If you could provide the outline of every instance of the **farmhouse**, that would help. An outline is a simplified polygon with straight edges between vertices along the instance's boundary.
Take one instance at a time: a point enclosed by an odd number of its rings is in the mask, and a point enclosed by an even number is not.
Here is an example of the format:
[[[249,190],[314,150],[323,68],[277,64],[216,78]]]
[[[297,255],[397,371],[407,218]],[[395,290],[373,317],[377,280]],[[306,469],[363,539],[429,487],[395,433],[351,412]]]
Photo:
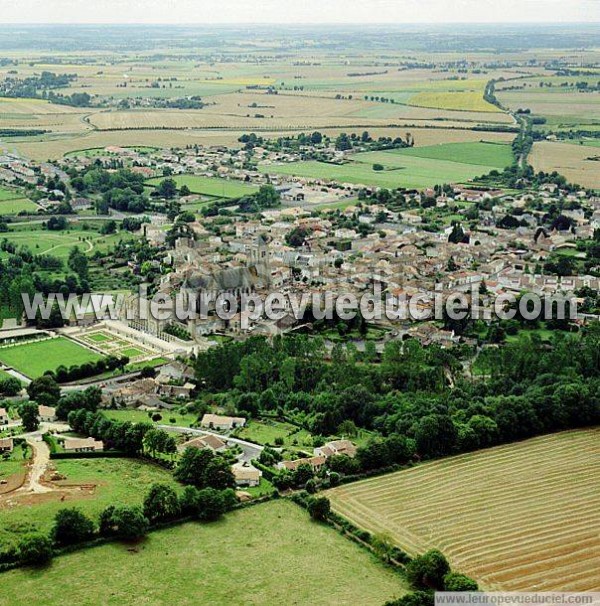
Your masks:
[[[102,441],[98,441],[91,437],[83,439],[79,438],[66,438],[64,442],[64,450],[67,452],[92,452],[101,451],[104,449],[104,445]]]
[[[54,407],[45,406],[40,404],[38,407],[38,417],[41,422],[54,422],[56,419],[56,412]]]
[[[221,452],[227,449],[227,444],[217,436],[211,435],[206,435],[208,436],[197,437],[182,444],[179,448],[180,452],[188,448],[196,448],[201,449],[208,448],[214,452]]]
[[[246,424],[246,419],[241,417],[233,417],[210,414],[205,414],[201,421],[201,427],[205,428],[225,430],[230,430],[238,427],[242,427]]]
[[[0,408],[0,425],[7,425],[9,421],[9,418],[7,412],[4,408]]]
[[[12,437],[10,438],[0,438],[0,451],[1,453],[8,452],[12,452],[12,451],[14,447],[13,439]]]
[[[238,463],[231,467],[235,480],[237,486],[258,486],[262,475],[262,472],[253,466],[247,463],[242,464]]]
[[[316,472],[320,471],[324,465],[327,457],[320,455],[322,456],[313,456],[313,457],[297,459],[292,461],[282,461],[276,466],[280,469],[286,469],[290,471],[296,471],[300,465],[309,465]]]
[[[315,448],[314,451],[315,456],[323,456],[326,458],[336,455],[345,455],[351,457],[351,458],[355,456],[357,451],[356,447],[350,440],[336,440],[327,443],[320,447]]]

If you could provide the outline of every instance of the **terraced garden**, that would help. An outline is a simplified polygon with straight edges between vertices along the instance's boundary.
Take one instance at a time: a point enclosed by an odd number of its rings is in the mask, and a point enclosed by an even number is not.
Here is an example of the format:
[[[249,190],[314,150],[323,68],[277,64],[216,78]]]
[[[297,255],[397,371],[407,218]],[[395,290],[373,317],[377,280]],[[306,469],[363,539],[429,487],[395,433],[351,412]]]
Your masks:
[[[427,463],[414,468],[337,488],[328,493],[334,509],[356,524],[373,532],[388,531],[398,544],[413,555],[437,547],[446,554],[454,567],[475,578],[487,589],[517,591],[600,591],[600,568],[597,561],[600,548],[600,495],[598,475],[600,467],[600,428],[561,433]]]

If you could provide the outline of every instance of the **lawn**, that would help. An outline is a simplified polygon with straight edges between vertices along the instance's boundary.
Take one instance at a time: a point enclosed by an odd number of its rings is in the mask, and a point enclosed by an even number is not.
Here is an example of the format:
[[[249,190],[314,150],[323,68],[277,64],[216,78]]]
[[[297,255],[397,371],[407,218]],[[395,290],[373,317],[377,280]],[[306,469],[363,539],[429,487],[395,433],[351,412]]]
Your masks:
[[[51,461],[58,473],[67,478],[62,483],[83,486],[48,494],[36,504],[21,506],[14,504],[10,506],[0,499],[0,551],[4,544],[14,541],[22,533],[30,529],[48,532],[52,525],[55,514],[60,508],[76,506],[94,518],[108,505],[120,503],[131,504],[142,504],[145,493],[154,482],[164,482],[179,487],[169,472],[157,466],[134,459],[124,458],[98,458],[94,459],[59,459]]]
[[[59,366],[69,367],[75,365],[80,365],[86,362],[94,362],[102,358],[100,355],[64,337],[50,339],[3,348],[0,349],[0,361],[31,378],[42,376],[48,370],[54,370]]]
[[[266,173],[290,175],[348,183],[360,184],[391,188],[425,188],[441,183],[461,183],[485,174],[495,169],[501,169],[510,164],[512,160],[511,149],[509,145],[481,142],[453,143],[378,152],[368,152],[352,155],[348,163],[339,165],[314,161],[299,162],[261,167],[261,171]],[[374,171],[373,164],[382,164],[385,170]]]
[[[162,420],[157,421],[156,424],[190,427],[198,421],[198,417],[196,414],[175,412],[175,410],[158,410],[159,414],[162,416]],[[147,411],[133,410],[129,409],[121,410],[112,410],[108,409],[102,411],[107,417],[113,419],[121,421],[128,421],[134,423],[148,423],[152,421]],[[171,419],[175,420],[172,424]]]
[[[257,187],[240,181],[232,181],[224,179],[207,177],[196,175],[179,175],[172,177],[179,188],[186,185],[192,193],[201,194],[214,197],[223,198],[237,198],[245,195],[249,195],[257,191]],[[149,179],[146,183],[152,185],[158,185],[165,177]]]
[[[81,606],[104,604],[131,606],[142,603],[157,605],[185,605],[210,604],[215,606],[285,604],[300,606],[378,606],[407,592],[403,577],[378,563],[372,556],[331,529],[310,521],[306,513],[289,501],[275,501],[227,514],[221,521],[203,525],[191,523],[152,533],[146,540],[134,546],[114,543],[57,558],[48,568],[41,570],[16,570],[2,574],[4,595],[18,595],[21,603],[38,603],[41,594],[47,606],[75,603]]]
[[[242,439],[246,439],[260,444],[274,446],[276,438],[281,438],[283,442],[282,446],[287,447],[303,447],[303,450],[307,450],[312,451],[313,445],[313,439],[311,434],[306,430],[291,424],[269,419],[255,420],[253,419],[248,422],[246,426],[237,432],[236,436]]]

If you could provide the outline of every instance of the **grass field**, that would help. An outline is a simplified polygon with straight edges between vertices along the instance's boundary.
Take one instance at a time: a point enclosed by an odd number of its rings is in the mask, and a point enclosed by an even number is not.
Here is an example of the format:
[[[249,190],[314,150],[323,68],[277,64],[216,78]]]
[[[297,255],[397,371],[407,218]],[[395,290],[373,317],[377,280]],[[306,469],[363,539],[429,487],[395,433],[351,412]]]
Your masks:
[[[190,190],[193,193],[222,198],[235,198],[254,193],[258,188],[240,181],[230,181],[225,179],[205,177],[197,175],[180,175],[172,177],[176,182],[179,188],[186,185]],[[146,182],[151,185],[156,185],[161,182],[164,178],[155,178]]]
[[[136,605],[142,603],[158,605],[177,604],[186,605],[209,604],[217,606],[236,604],[252,605],[289,604],[300,606],[378,606],[407,592],[401,577],[380,565],[373,557],[329,528],[312,522],[300,508],[286,501],[278,501],[230,513],[221,521],[207,525],[189,524],[153,533],[136,547],[115,543],[74,553],[57,559],[45,571],[19,570],[3,574],[3,595],[17,594],[21,603],[36,602],[41,593],[47,606],[75,603],[81,606],[103,604]],[[9,604],[0,597],[1,606]]]
[[[173,410],[162,410],[158,412],[162,415],[162,420],[157,421],[158,424],[165,425],[169,425],[189,427],[198,421],[198,415],[194,414],[177,412]],[[126,409],[127,410],[103,410],[103,413],[109,418],[121,421],[128,421],[134,423],[146,423],[153,422],[146,411]],[[175,422],[170,422],[172,418]]]
[[[600,428],[556,434],[424,464],[411,469],[352,484],[329,491],[334,509],[358,525],[373,531],[388,531],[399,545],[413,554],[436,547],[446,554],[455,568],[477,579],[486,589],[553,591],[600,591],[600,569],[597,555],[600,549],[600,492],[598,488],[598,471],[600,464]]]
[[[56,513],[60,508],[76,506],[95,519],[107,505],[119,503],[130,504],[141,504],[145,494],[153,482],[164,482],[179,487],[169,472],[157,466],[127,458],[99,458],[95,459],[83,459],[53,460],[51,464],[55,467],[57,472],[67,479],[58,482],[63,488],[23,504],[19,503],[14,496],[0,499],[0,545],[9,544],[18,539],[19,535],[30,530],[38,530],[45,533],[50,530]]]
[[[349,163],[337,165],[311,161],[261,167],[263,173],[302,176],[316,179],[333,180],[343,183],[370,185],[391,188],[415,188],[430,187],[436,184],[463,182],[504,167],[512,161],[511,149],[509,145],[481,142],[453,143],[380,152],[369,152],[352,155]],[[382,164],[385,170],[379,171],[372,170],[375,163]]]
[[[42,376],[47,370],[54,370],[61,365],[68,367],[99,360],[102,356],[64,337],[60,337],[37,342],[28,343],[0,349],[0,361],[31,378]]]
[[[22,211],[26,211],[34,213],[38,210],[38,206],[30,200],[24,197],[20,191],[4,187],[0,187],[0,215],[6,215],[17,214]]]

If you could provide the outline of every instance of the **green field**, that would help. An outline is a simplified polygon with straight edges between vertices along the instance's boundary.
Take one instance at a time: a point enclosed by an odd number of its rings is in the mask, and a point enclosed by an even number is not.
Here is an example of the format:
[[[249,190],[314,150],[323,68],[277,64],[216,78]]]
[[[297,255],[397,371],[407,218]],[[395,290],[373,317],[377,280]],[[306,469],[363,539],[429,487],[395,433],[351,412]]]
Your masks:
[[[328,527],[311,522],[307,514],[298,507],[286,501],[276,501],[227,514],[223,520],[210,524],[188,524],[153,533],[144,541],[134,546],[115,543],[74,553],[58,558],[43,571],[23,569],[2,574],[2,595],[18,595],[21,603],[38,603],[41,594],[47,606],[72,603],[82,606],[102,604],[137,605],[142,603],[157,605],[187,605],[210,604],[214,606],[288,604],[299,606],[378,606],[407,592],[402,577],[380,564],[369,554]]]
[[[52,339],[13,346],[0,349],[0,361],[31,378],[42,376],[48,370],[55,370],[58,366],[62,365],[68,368],[73,365],[80,365],[86,362],[94,362],[101,359],[100,355],[64,337],[60,337]]]
[[[198,415],[189,413],[182,413],[171,410],[158,410],[163,419],[156,422],[160,424],[186,427],[190,427],[198,421]],[[104,410],[103,412],[108,418],[123,421],[128,421],[134,423],[147,423],[152,422],[150,417],[146,411],[126,409],[127,410]],[[172,424],[171,419],[175,419]]]
[[[60,508],[76,506],[94,518],[108,505],[119,503],[130,504],[141,504],[151,484],[155,482],[165,482],[178,487],[169,472],[160,467],[133,459],[123,458],[98,458],[94,459],[59,459],[51,461],[58,473],[66,477],[65,483],[72,485],[86,485],[92,487],[88,490],[70,489],[62,493],[58,491],[35,504],[21,507],[15,506],[8,508],[0,507],[0,547],[18,540],[20,534],[31,529],[46,533],[50,530],[56,513]],[[61,500],[64,493],[65,499]]]
[[[8,215],[17,214],[22,211],[26,211],[34,213],[38,211],[38,206],[28,199],[19,191],[4,187],[0,187],[0,215]]]
[[[234,181],[218,178],[205,177],[197,175],[180,175],[172,177],[179,188],[186,185],[192,193],[221,198],[235,198],[251,194],[257,191],[256,187],[240,181]],[[162,181],[164,177],[150,179],[146,183],[155,186]]]
[[[492,170],[504,168],[512,162],[511,147],[507,145],[481,142],[475,143],[454,143],[389,151],[369,152],[352,155],[348,164],[339,165],[310,161],[263,167],[262,172],[306,177],[390,188],[422,188],[444,183],[460,183],[488,173]],[[373,164],[382,164],[385,170],[377,171],[373,170]]]
[[[81,224],[62,231],[50,231],[43,229],[41,224],[11,224],[11,231],[0,234],[2,238],[19,246],[24,245],[28,247],[33,254],[48,254],[66,260],[72,248],[77,245],[83,253],[90,255],[97,251],[105,252],[121,240],[130,240],[135,237],[129,232],[123,232],[107,235],[103,235],[98,232],[99,224],[90,222],[92,229],[82,230]],[[4,203],[0,201],[0,209]]]

